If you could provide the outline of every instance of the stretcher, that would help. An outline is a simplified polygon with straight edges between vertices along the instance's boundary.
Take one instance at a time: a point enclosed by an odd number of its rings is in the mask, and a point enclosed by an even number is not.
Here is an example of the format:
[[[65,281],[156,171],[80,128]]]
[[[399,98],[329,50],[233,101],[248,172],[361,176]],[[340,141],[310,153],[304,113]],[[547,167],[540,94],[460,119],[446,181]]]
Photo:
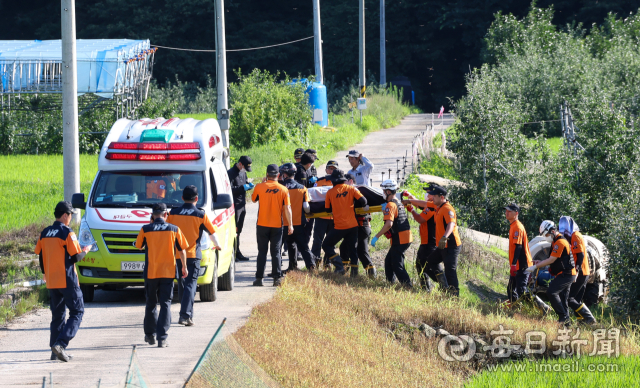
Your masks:
[[[369,207],[368,211],[363,208],[356,201],[355,210],[356,215],[363,215],[378,212],[382,212],[382,204],[387,203],[381,190],[367,186],[356,186],[366,199]],[[309,188],[308,192],[311,200],[310,204],[311,212],[305,215],[308,218],[314,218],[329,217],[333,214],[325,211],[325,205],[326,193],[333,187],[329,186],[319,187]]]

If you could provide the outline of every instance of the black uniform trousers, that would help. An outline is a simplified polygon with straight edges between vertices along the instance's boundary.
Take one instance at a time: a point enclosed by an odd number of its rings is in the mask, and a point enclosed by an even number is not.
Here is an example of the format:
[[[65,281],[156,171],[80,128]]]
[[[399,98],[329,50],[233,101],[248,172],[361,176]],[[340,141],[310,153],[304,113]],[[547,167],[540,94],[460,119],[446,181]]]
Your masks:
[[[420,280],[421,286],[427,290],[431,290],[431,284],[429,279],[434,280],[432,281],[437,282],[436,274],[428,264],[428,259],[433,253],[437,248],[437,246],[433,244],[421,244],[417,252],[416,267],[416,271],[418,274]],[[442,264],[438,263],[438,269],[442,270]]]
[[[81,323],[84,312],[84,305],[82,293],[77,283],[72,283],[65,288],[57,289],[49,289],[50,301],[50,307],[52,314],[52,320],[50,326],[50,347],[52,347],[57,343],[66,348],[71,340],[75,337]],[[69,309],[69,318],[66,320],[66,309]]]
[[[313,231],[313,241],[311,251],[313,255],[318,259],[321,255],[321,251],[322,245],[326,235],[334,228],[334,223],[333,219],[325,219],[319,218],[315,220],[315,225]]]
[[[345,245],[349,261],[353,262],[357,262],[358,258],[357,248],[358,234],[358,227],[355,227],[347,229],[334,229],[327,234],[322,245],[322,248],[325,253],[325,258],[332,261],[335,266],[335,271],[344,271],[344,266],[340,257],[336,254],[335,249],[336,244],[341,240],[343,245]]]
[[[236,244],[236,252],[240,251],[239,250],[240,244],[240,235],[243,229],[244,222],[246,214],[246,209],[244,205],[240,208],[236,207],[235,210],[235,214],[234,212],[235,217],[237,233]]]
[[[525,272],[526,268],[517,271],[515,276],[511,276],[508,283],[507,290],[508,297],[511,302],[514,302],[526,292],[526,286],[529,278],[529,274]]]
[[[369,252],[369,247],[371,232],[371,228],[367,222],[367,226],[358,226],[357,252],[357,256],[363,267],[365,269],[373,268],[373,264]],[[340,254],[343,259],[344,263],[348,257],[348,251],[347,247],[343,242],[340,246]],[[358,266],[358,260],[350,260],[350,264],[353,268]]]
[[[299,252],[302,256],[308,270],[315,267],[315,260],[308,246],[309,240],[306,234],[305,226],[299,225],[294,227],[294,233],[288,236],[288,227],[284,226],[282,230],[283,235],[283,239],[285,239],[288,244],[289,269],[297,268],[297,253]]]
[[[547,290],[547,295],[550,301],[552,307],[558,316],[558,321],[563,322],[569,319],[568,310],[568,304],[569,292],[575,278],[575,275],[565,274],[560,274],[551,281]]]
[[[428,263],[432,271],[437,275],[444,272],[449,287],[453,287],[457,290],[459,290],[459,284],[457,274],[457,269],[458,257],[461,249],[461,245],[456,247],[448,247],[443,250],[437,249],[429,256]],[[444,270],[443,272],[440,266],[441,262],[444,266]]]
[[[411,286],[411,281],[404,264],[405,254],[410,245],[409,243],[405,244],[392,244],[385,258],[385,274],[387,281],[394,282],[397,276],[399,283]]]
[[[582,301],[585,293],[588,277],[581,274],[578,274],[576,280],[576,282],[571,285],[569,293],[568,301],[568,305],[572,310],[576,311],[582,305]]]
[[[158,340],[164,340],[168,337],[168,333],[171,323],[171,315],[170,308],[173,295],[173,288],[174,278],[158,278],[156,279],[145,279],[144,283],[145,289],[146,302],[144,322],[144,329],[145,335],[150,336],[155,335]],[[160,306],[160,311],[158,315],[157,307],[158,303]]]
[[[180,318],[184,319],[193,318],[194,314],[193,308],[197,289],[197,281],[199,276],[201,259],[193,258],[187,258],[187,268],[188,274],[186,278],[182,278],[182,260],[176,260],[176,277],[178,285],[178,294],[181,305],[180,314]]]
[[[281,269],[281,248],[283,237],[283,229],[280,227],[275,228],[256,225],[256,233],[258,249],[256,278],[260,279],[264,278],[265,269],[267,257],[267,253],[270,252],[272,260],[272,273],[274,280],[279,278],[282,276]]]

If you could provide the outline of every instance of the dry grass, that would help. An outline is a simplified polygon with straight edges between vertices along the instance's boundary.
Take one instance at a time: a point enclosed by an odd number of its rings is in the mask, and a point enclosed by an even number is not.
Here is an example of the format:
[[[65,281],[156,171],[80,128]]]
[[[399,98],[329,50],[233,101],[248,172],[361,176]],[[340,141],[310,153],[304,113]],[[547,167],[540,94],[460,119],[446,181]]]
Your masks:
[[[551,343],[556,339],[557,327],[555,322],[518,314],[507,316],[497,308],[473,306],[463,299],[449,299],[437,292],[431,294],[406,290],[377,281],[372,281],[362,278],[354,281],[326,273],[314,276],[303,273],[291,273],[271,301],[254,309],[248,323],[234,335],[243,348],[273,377],[286,387],[338,387],[459,386],[477,370],[478,364],[445,362],[437,354],[437,340],[428,339],[415,328],[421,321],[433,327],[441,326],[452,334],[478,334],[491,342],[490,332],[501,325],[514,331],[512,343],[525,344],[525,333],[532,330],[541,330],[547,332],[548,354],[555,348]],[[633,335],[621,339],[621,353],[640,355],[638,339]],[[591,334],[589,330],[582,329],[580,337],[590,339]]]

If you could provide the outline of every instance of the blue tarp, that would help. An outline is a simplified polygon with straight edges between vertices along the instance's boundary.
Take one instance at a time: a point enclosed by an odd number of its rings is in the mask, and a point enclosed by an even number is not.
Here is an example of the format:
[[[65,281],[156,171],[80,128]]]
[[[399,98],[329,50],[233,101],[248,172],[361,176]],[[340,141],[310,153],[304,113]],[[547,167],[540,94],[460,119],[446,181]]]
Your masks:
[[[134,80],[125,79],[125,70],[127,63],[131,60],[147,60],[147,55],[151,52],[149,40],[109,39],[97,39],[93,40],[77,40],[76,44],[78,75],[78,93],[95,93],[103,97],[112,98],[116,86],[126,85]],[[33,91],[35,83],[44,82],[46,68],[45,64],[62,63],[62,53],[61,40],[15,41],[0,41],[0,91],[5,92]],[[18,65],[21,71],[16,71]]]

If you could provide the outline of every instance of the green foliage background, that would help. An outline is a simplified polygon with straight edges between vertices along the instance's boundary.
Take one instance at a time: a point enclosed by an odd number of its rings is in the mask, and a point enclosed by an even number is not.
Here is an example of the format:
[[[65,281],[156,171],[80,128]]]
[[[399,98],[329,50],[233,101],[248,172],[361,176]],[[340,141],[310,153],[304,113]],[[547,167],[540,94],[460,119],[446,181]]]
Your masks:
[[[637,98],[640,85],[640,18],[636,13],[622,20],[610,15],[601,26],[594,26],[588,31],[578,26],[562,30],[553,24],[553,10],[534,8],[526,17],[519,19],[511,15],[498,14],[486,37],[486,52],[496,63],[484,65],[467,76],[467,95],[455,103],[460,122],[448,147],[456,154],[459,177],[468,186],[455,189],[453,194],[461,215],[470,227],[496,234],[506,233],[503,206],[515,201],[523,207],[521,218],[530,234],[534,234],[543,219],[558,220],[561,215],[572,215],[585,233],[599,237],[610,249],[612,261],[610,267],[613,305],[625,312],[638,311],[640,294],[640,247],[638,243],[640,224],[638,187],[639,175],[639,135],[635,123],[638,111]],[[558,135],[559,105],[566,100],[570,106],[577,126],[577,141],[586,149],[575,154],[564,145],[557,154],[551,151],[542,135]]]
[[[483,39],[497,12],[512,13],[518,17],[525,16],[530,8],[530,1],[506,0],[500,1],[478,0],[441,1],[437,0],[405,0],[386,3],[387,76],[389,80],[396,76],[408,76],[416,93],[416,102],[425,111],[434,112],[447,102],[447,96],[458,100],[465,92],[464,75],[484,62]],[[150,39],[152,44],[182,48],[211,49],[215,38],[214,16],[214,2],[210,0],[184,0],[162,1],[134,0],[100,0],[76,2],[77,39],[129,38],[134,39]],[[312,2],[295,0],[226,0],[225,9],[227,47],[233,49],[262,46],[295,40],[313,35],[312,22]],[[323,31],[323,47],[326,78],[339,84],[358,75],[358,1],[323,0],[321,4]],[[0,39],[60,39],[60,3],[48,0],[10,1],[0,1]],[[313,73],[313,40],[309,40],[266,50],[228,53],[228,68],[279,70],[292,75]],[[555,25],[602,23],[608,12],[613,12],[622,18],[639,8],[636,0],[538,0],[536,6],[547,7],[553,4],[556,10],[552,20]],[[206,85],[208,74],[215,74],[215,54],[182,52],[160,49],[157,54],[154,75],[162,85],[179,74],[181,80]],[[375,79],[379,79],[379,0],[366,0],[366,62]]]

